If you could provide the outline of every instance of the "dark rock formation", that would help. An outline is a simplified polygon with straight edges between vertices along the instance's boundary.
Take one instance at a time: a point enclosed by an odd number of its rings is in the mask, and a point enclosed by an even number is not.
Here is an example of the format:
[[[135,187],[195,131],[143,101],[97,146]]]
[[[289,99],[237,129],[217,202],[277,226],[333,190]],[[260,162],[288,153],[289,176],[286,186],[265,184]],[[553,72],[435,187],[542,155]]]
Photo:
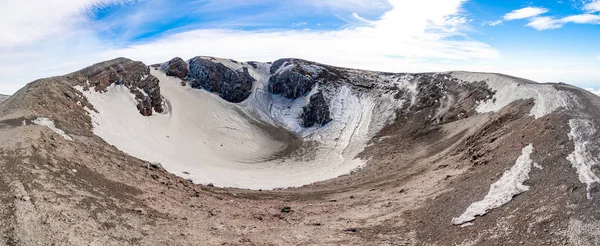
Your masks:
[[[333,67],[318,64],[302,60],[292,59],[281,59],[274,62],[271,67],[270,71],[272,75],[269,80],[268,87],[269,92],[276,94],[280,94],[289,99],[296,99],[305,95],[310,92],[314,85],[320,82],[327,83],[339,80],[340,76]],[[277,71],[282,67],[287,67],[292,66],[282,71]]]
[[[101,92],[105,92],[106,88],[114,84],[123,85],[129,88],[130,92],[134,94],[138,103],[137,107],[140,113],[145,116],[152,115],[153,110],[160,113],[164,110],[162,106],[162,97],[160,93],[159,80],[150,74],[150,68],[141,62],[133,61],[126,58],[119,58],[112,60],[96,64],[67,76],[75,80],[86,89],[93,88],[97,91]]]
[[[297,71],[291,70],[287,70],[277,74],[270,77],[268,87],[269,91],[274,94],[281,94],[285,97],[291,99],[296,99],[305,95],[310,92],[310,91],[317,82],[309,76],[301,74]]]
[[[301,117],[302,119],[302,124],[304,127],[321,126],[326,124],[330,122],[331,120],[330,116],[329,105],[324,96],[322,92],[317,92],[310,97],[310,101],[308,105],[303,108],[303,113]]]
[[[271,66],[270,71],[271,74],[275,74],[279,68],[283,66],[287,63],[292,61],[292,59],[288,58],[286,59],[280,59],[273,62]]]
[[[179,78],[183,80],[187,77],[189,72],[187,63],[181,58],[177,57],[171,60],[163,65],[162,69],[166,74],[167,76],[171,76]]]
[[[258,69],[260,63],[258,62],[252,61],[248,61],[250,62],[246,62],[254,68],[254,69]]]
[[[238,103],[243,101],[249,97],[252,91],[252,87],[255,80],[248,72],[247,68],[245,68],[241,71],[236,71],[220,63],[218,63],[199,57],[195,57],[189,61],[189,65],[190,69],[188,77],[190,84],[193,88],[202,88],[208,91],[215,93],[227,101],[234,103]]]

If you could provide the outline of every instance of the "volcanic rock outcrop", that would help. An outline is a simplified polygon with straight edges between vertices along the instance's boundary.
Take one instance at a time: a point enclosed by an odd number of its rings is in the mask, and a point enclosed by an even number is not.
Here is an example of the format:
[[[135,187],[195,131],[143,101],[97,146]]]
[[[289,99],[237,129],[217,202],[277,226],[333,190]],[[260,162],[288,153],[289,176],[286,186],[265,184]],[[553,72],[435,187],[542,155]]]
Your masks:
[[[269,79],[268,89],[272,93],[277,94],[281,94],[285,97],[291,99],[296,99],[307,94],[319,82],[331,82],[337,80],[337,75],[329,71],[325,66],[316,64],[302,60],[290,59],[281,59],[274,62],[270,69],[272,75]]]
[[[202,88],[208,91],[213,92],[229,102],[238,103],[243,101],[248,98],[251,93],[252,86],[255,79],[248,73],[248,69],[244,68],[240,71],[236,71],[220,63],[196,56],[189,61],[189,72],[188,79],[191,86],[195,88]]]
[[[188,65],[182,58],[177,57],[162,65],[161,69],[169,76],[173,76],[181,79],[184,80],[188,75],[189,74]]]
[[[308,105],[303,108],[302,120],[304,127],[321,126],[326,124],[331,121],[329,109],[329,106],[322,92],[317,92],[310,97],[310,101]]]
[[[148,116],[153,114],[153,110],[159,113],[163,112],[163,103],[157,78],[150,75],[150,68],[141,62],[137,62],[124,58],[119,58],[114,60],[97,64],[69,75],[68,79],[74,80],[86,89],[92,88],[96,91],[105,92],[108,87],[114,84],[119,85],[123,85],[129,89],[132,94],[134,94],[137,101],[137,107],[141,115]]]

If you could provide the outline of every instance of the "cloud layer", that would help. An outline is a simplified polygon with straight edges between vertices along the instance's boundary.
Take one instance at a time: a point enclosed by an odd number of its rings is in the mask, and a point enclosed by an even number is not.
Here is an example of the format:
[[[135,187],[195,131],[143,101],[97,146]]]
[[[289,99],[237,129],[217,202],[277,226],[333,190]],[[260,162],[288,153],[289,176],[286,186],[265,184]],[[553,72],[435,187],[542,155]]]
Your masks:
[[[126,48],[109,52],[110,56],[124,56],[147,61],[157,62],[166,60],[175,55],[187,57],[198,54],[226,57],[243,60],[256,60],[269,61],[282,57],[298,57],[343,66],[392,71],[405,71],[426,60],[436,59],[453,60],[486,59],[499,58],[499,52],[486,44],[463,38],[462,28],[467,25],[467,19],[459,14],[463,0],[431,1],[403,1],[393,0],[389,2],[394,8],[377,20],[369,21],[368,25],[348,28],[342,30],[324,31],[305,30],[299,31],[242,31],[211,29],[190,31],[166,37],[151,43],[130,46]]]
[[[79,29],[81,25],[85,25],[87,18],[86,14],[92,9],[112,4],[124,4],[131,1],[123,0],[81,0],[77,1],[67,0],[38,1],[34,0],[21,0],[17,1],[3,1],[0,4],[0,37],[0,47],[8,47],[20,45],[31,44],[55,34],[64,35],[75,29]]]

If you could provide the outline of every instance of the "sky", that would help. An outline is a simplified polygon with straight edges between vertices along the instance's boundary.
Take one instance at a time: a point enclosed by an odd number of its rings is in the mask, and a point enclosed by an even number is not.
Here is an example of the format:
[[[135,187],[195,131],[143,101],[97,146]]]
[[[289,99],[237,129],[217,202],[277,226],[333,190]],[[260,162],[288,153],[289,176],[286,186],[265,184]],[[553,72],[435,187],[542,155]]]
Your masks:
[[[504,73],[541,82],[566,82],[600,94],[600,0],[496,1],[492,0],[183,0],[21,0],[0,2],[0,93],[11,94],[35,79],[70,73],[98,62],[123,56],[150,64],[165,62],[176,56],[187,59],[200,55],[228,58],[244,61],[273,61],[280,58],[302,58],[336,66],[393,72],[436,72],[457,70]]]

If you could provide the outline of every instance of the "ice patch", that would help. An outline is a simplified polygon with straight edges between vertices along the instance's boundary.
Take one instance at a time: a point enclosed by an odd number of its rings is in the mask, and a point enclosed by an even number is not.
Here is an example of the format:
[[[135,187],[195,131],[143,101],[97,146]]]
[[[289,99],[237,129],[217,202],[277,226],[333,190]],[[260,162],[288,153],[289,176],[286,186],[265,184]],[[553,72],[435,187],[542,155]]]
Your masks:
[[[65,139],[71,141],[73,141],[73,139],[69,136],[62,130],[57,128],[55,125],[54,121],[48,118],[42,117],[38,117],[38,118],[32,121],[35,124],[41,126],[45,126],[47,127],[58,134]]]
[[[463,214],[456,218],[451,219],[454,225],[460,225],[474,220],[476,216],[480,216],[485,214],[491,210],[502,206],[511,201],[513,197],[524,192],[529,190],[529,186],[523,185],[523,182],[527,180],[529,176],[533,162],[530,157],[534,149],[532,144],[530,144],[524,148],[523,148],[521,156],[516,161],[515,165],[510,170],[506,171],[498,181],[491,185],[488,193],[483,200],[474,203],[469,206]]]
[[[558,91],[551,85],[524,82],[508,76],[496,74],[461,72],[451,72],[453,77],[469,82],[485,81],[488,86],[491,90],[496,92],[493,98],[485,101],[480,102],[476,110],[479,113],[497,112],[507,105],[517,100],[526,99],[534,99],[535,103],[530,112],[530,116],[534,116],[537,119],[551,113],[560,108],[564,108],[568,109],[578,104],[568,92]]]
[[[600,149],[593,136],[596,134],[596,127],[591,120],[579,119],[570,119],[569,124],[571,130],[568,137],[574,142],[574,152],[570,154],[567,158],[571,163],[574,168],[576,168],[578,175],[580,181],[587,185],[587,198],[592,199],[590,191],[592,183],[600,183],[600,178],[592,171],[592,167],[599,165],[600,161],[599,157],[592,154],[592,151],[599,151]]]

